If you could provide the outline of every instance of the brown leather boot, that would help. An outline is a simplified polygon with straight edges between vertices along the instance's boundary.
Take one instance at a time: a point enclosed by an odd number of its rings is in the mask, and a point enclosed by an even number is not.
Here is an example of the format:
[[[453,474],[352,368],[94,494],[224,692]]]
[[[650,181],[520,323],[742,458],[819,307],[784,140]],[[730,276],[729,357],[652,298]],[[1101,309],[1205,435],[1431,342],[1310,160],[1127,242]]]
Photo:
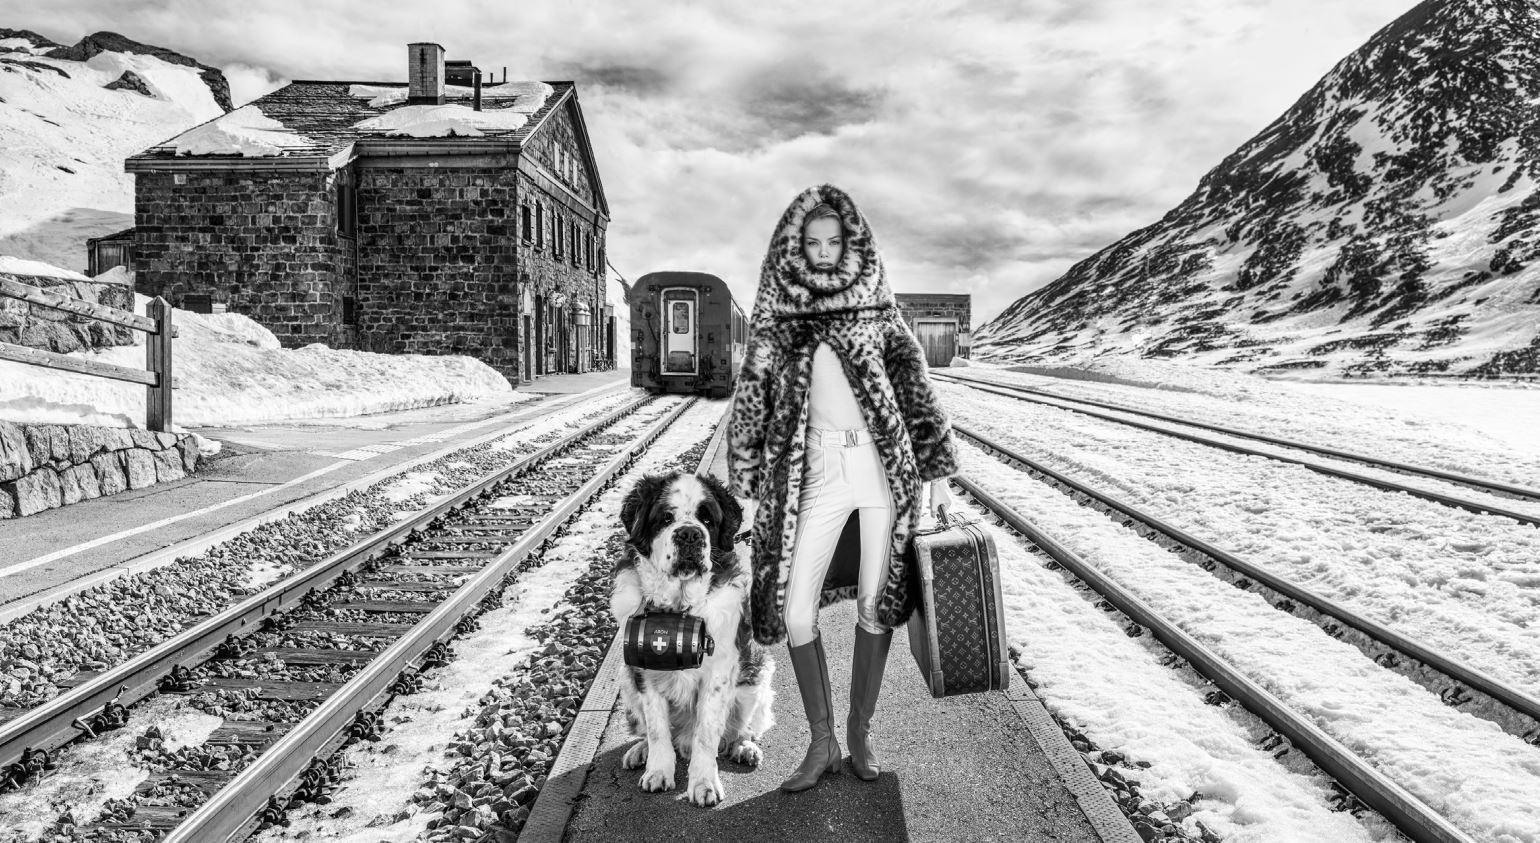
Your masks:
[[[832,731],[832,697],[822,641],[820,636],[805,644],[787,647],[811,732],[811,741],[804,760],[791,777],[779,785],[783,791],[793,792],[805,790],[816,784],[824,772],[839,772],[841,765],[841,751]]]
[[[855,631],[855,642],[851,678],[850,710],[847,720],[847,744],[850,750],[851,763],[858,777],[865,781],[872,781],[878,778],[880,771],[880,761],[869,739],[869,725],[880,690],[893,630],[880,634],[869,632],[858,625]]]

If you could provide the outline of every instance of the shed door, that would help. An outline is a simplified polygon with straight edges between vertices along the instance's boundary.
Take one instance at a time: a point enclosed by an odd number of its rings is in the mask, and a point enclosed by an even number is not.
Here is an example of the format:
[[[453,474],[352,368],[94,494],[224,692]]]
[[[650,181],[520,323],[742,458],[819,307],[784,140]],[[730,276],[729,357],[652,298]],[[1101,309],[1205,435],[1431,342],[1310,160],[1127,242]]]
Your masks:
[[[956,351],[956,340],[957,324],[952,321],[917,321],[915,323],[915,335],[925,354],[928,367],[947,367]]]
[[[664,338],[662,370],[664,374],[694,374],[697,370],[697,309],[696,291],[687,289],[670,289],[663,291],[663,307],[661,317]]]

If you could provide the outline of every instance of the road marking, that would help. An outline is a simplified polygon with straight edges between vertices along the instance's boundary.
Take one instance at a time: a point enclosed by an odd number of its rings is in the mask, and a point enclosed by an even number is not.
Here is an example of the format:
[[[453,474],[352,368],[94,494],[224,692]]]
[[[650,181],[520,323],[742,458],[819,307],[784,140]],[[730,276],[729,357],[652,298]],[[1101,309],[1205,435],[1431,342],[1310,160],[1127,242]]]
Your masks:
[[[56,560],[138,534],[269,494],[328,473],[358,460],[343,460],[323,467],[303,476],[243,496],[99,538],[56,551],[0,569],[0,579],[21,573]],[[513,423],[518,416],[531,416],[518,421],[532,421],[549,412],[570,407],[603,391],[620,387],[622,382],[614,381],[576,393],[569,393],[553,400],[548,397],[524,403],[528,406],[496,416],[459,426],[466,430],[502,423]],[[393,466],[362,479],[372,482],[381,479],[380,474],[398,468],[410,470],[403,466]],[[447,450],[476,446],[477,441],[449,446]],[[501,430],[484,437],[489,441],[504,434]],[[422,461],[429,461],[443,454],[430,454]],[[247,520],[260,522],[261,514]]]
[[[350,464],[346,461],[339,461],[283,483],[196,510],[180,514],[104,536],[0,569],[0,578],[12,576],[59,559],[150,530],[257,498],[312,479]]]

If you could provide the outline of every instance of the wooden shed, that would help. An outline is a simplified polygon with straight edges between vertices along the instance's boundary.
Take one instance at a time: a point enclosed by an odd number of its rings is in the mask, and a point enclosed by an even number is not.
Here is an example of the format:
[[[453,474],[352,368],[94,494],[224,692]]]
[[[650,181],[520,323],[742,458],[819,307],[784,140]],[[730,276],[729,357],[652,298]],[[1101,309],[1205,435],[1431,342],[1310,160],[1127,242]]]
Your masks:
[[[93,277],[120,265],[129,271],[134,271],[133,253],[135,229],[129,228],[102,237],[87,239],[88,261],[88,275]]]

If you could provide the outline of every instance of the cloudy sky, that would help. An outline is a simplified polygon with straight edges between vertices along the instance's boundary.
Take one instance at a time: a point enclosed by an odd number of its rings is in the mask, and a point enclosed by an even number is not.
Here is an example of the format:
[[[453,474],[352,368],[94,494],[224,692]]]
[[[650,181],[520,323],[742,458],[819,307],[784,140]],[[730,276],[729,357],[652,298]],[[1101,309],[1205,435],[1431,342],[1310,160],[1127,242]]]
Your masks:
[[[1045,0],[671,3],[568,2],[307,2],[251,0],[215,6],[198,0],[56,0],[7,17],[0,25],[36,30],[64,44],[103,28],[179,51],[226,71],[237,106],[295,78],[404,81],[407,42],[435,40],[454,58],[518,79],[575,79],[613,215],[608,248],[615,267],[627,278],[667,268],[705,270],[726,277],[747,309],[772,226],[790,199],[809,184],[830,181],[848,190],[871,220],[896,292],[971,292],[975,326],[1129,231],[1150,223],[1191,192],[1202,174],[1286,109],[1340,59],[1414,4],[1408,0]]]

